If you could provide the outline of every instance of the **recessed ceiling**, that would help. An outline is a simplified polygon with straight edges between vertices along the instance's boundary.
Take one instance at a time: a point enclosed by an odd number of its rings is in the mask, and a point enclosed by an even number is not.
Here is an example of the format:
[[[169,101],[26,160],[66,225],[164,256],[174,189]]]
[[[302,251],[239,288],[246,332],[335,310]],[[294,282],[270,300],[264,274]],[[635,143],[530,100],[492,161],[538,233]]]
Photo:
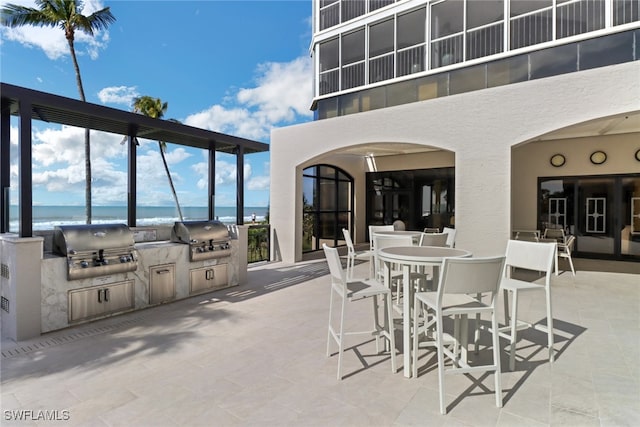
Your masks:
[[[360,156],[370,156],[377,157],[395,155],[399,155],[412,154],[433,151],[440,151],[440,149],[417,144],[405,143],[372,143],[348,147],[339,151],[342,154],[348,154]]]
[[[597,119],[556,130],[540,136],[533,139],[533,141],[540,141],[599,136],[632,133],[640,133],[640,111],[628,113]]]
[[[633,133],[640,133],[640,111],[628,113],[597,119],[556,130],[532,139],[528,142],[586,137]],[[439,151],[442,149],[415,144],[407,143],[373,143],[347,147],[339,151],[341,155],[370,156],[379,157],[384,156],[412,154],[433,151]]]

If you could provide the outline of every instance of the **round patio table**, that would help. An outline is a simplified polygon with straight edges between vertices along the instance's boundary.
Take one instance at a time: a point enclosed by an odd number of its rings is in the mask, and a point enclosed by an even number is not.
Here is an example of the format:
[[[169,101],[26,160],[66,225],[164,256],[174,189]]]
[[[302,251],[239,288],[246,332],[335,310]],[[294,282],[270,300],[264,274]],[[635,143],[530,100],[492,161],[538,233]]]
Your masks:
[[[390,288],[390,264],[394,263],[402,265],[403,275],[403,364],[404,377],[411,377],[411,347],[412,343],[411,336],[411,313],[413,300],[410,279],[410,270],[414,268],[429,266],[433,267],[433,283],[438,283],[439,277],[439,268],[444,258],[453,257],[469,257],[473,254],[466,250],[444,247],[422,246],[405,246],[403,247],[389,247],[378,250],[378,255],[380,259],[384,264],[384,281],[386,286]]]

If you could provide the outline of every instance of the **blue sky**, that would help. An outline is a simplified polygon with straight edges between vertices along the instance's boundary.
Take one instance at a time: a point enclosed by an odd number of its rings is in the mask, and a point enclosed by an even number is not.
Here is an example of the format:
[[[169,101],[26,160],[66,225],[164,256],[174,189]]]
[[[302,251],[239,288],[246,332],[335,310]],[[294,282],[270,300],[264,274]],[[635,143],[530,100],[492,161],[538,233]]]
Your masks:
[[[311,36],[311,0],[267,1],[92,1],[84,1],[84,15],[108,6],[117,20],[105,31],[97,33],[92,38],[76,32],[76,48],[87,101],[130,111],[132,97],[146,95],[160,98],[170,106],[165,116],[195,126],[269,143],[270,129],[311,120],[312,68],[308,50]],[[0,77],[3,82],[78,99],[74,72],[63,31],[58,28],[21,27],[15,30],[0,26]],[[83,130],[35,122],[33,139],[34,173],[34,204],[44,205],[57,204],[84,205]],[[93,205],[126,204],[126,146],[120,144],[123,136],[92,132]],[[169,144],[167,157],[182,206],[206,206],[206,154],[200,151]],[[138,203],[142,205],[174,205],[159,155],[157,141],[142,140],[138,152]],[[245,206],[267,206],[269,195],[269,154],[245,155]],[[218,154],[216,165],[216,206],[235,206],[235,156]],[[17,202],[17,151],[12,144],[12,204]],[[31,0],[17,0],[0,4],[13,3],[36,7]],[[17,143],[16,120],[12,124],[12,143]]]

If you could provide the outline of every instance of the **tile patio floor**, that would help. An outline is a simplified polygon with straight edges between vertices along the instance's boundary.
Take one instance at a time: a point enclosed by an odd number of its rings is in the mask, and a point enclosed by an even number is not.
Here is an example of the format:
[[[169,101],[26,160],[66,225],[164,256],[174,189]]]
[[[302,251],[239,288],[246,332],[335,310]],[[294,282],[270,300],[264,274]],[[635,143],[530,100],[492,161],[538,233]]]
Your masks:
[[[528,360],[518,363],[515,372],[508,372],[507,354],[503,351],[504,408],[495,408],[492,375],[479,376],[479,384],[464,376],[447,376],[447,416],[438,413],[437,371],[433,368],[433,353],[421,351],[421,375],[415,380],[401,376],[402,357],[398,357],[399,373],[391,373],[389,356],[376,355],[372,339],[354,336],[344,359],[345,380],[336,381],[337,357],[325,357],[329,289],[326,265],[322,259],[291,265],[275,263],[251,267],[245,285],[52,333],[19,344],[3,341],[1,362],[1,425],[128,426],[596,426],[640,426],[640,275],[579,270],[575,279],[568,272],[553,278],[553,296],[558,358],[552,366],[545,359],[545,335],[536,332],[524,333],[519,347]],[[541,300],[522,297],[521,312],[526,320],[537,321],[544,318]],[[70,418],[66,421],[41,422],[12,420],[19,413],[37,417],[40,410]],[[357,303],[349,325],[369,324],[370,303]],[[356,271],[365,274],[368,264],[357,265]]]

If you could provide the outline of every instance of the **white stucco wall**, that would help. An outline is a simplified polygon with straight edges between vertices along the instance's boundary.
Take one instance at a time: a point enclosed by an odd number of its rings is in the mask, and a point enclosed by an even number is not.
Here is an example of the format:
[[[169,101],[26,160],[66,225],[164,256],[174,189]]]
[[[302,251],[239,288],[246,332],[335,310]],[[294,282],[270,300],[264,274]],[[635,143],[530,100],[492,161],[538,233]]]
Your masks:
[[[456,210],[457,246],[470,250],[477,256],[503,253],[511,228],[511,148],[540,134],[596,118],[640,109],[640,61],[489,89],[277,129],[271,135],[271,161],[270,220],[274,235],[274,257],[290,263],[301,259],[301,167],[317,163],[319,158],[328,163],[333,163],[327,154],[352,145],[392,142],[412,143],[441,148],[455,153],[456,181]],[[364,213],[356,216],[357,228],[363,229]]]

